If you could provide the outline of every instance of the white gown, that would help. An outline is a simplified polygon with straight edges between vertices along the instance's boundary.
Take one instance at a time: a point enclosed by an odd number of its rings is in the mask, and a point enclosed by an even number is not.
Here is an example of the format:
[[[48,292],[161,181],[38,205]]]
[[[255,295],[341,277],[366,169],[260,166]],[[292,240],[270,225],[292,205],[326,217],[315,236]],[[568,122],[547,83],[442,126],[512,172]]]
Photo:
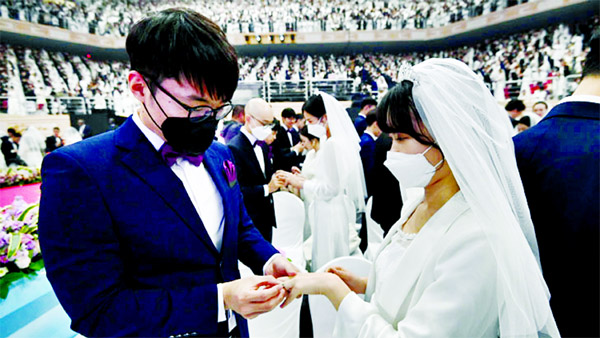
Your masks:
[[[464,199],[462,193],[458,192],[428,221],[417,235],[404,234],[401,230],[403,224],[422,199],[422,195],[404,208],[400,219],[392,228],[382,244],[371,271],[365,297],[368,301],[363,300],[353,293],[348,294],[341,303],[336,318],[334,336],[339,337],[498,337],[499,333],[496,291],[496,262],[489,243]]]
[[[344,146],[334,136],[321,142],[320,148],[313,160],[303,168],[303,173],[307,179],[304,184],[303,194],[307,203],[307,214],[312,234],[311,265],[311,270],[315,271],[324,264],[337,257],[346,256],[356,252],[360,241],[355,229],[356,219],[356,207],[346,193],[348,186],[353,182],[348,182],[339,174],[344,166],[344,159],[339,155],[344,153],[339,149]],[[311,245],[310,238],[306,244]]]

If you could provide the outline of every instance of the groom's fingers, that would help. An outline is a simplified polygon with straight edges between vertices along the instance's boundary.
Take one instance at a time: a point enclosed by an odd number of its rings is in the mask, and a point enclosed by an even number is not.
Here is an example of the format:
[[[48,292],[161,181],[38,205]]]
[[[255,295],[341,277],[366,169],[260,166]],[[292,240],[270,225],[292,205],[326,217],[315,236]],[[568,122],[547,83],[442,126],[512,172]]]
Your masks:
[[[250,303],[246,309],[245,314],[241,314],[247,319],[251,319],[259,315],[270,311],[283,301],[286,293],[282,288],[279,293],[275,296],[264,302],[260,303]]]
[[[252,291],[250,295],[249,294],[249,299],[251,303],[263,303],[277,296],[282,290],[285,291],[282,286],[279,284],[269,288],[259,289]]]

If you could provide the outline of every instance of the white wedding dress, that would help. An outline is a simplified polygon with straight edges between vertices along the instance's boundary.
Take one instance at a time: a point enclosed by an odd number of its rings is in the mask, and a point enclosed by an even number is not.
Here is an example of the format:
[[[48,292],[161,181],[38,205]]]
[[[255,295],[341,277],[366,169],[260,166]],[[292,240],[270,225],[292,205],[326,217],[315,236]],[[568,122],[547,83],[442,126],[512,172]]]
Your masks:
[[[339,308],[334,331],[335,337],[498,337],[496,293],[496,262],[487,238],[477,225],[472,212],[459,191],[427,222],[418,234],[406,234],[401,230],[403,224],[422,200],[423,195],[407,204],[402,213],[400,220],[392,227],[375,259],[369,278],[365,301],[352,292],[345,297]]]
[[[311,270],[315,271],[320,267],[334,258],[356,254],[360,254],[358,247],[361,241],[355,228],[356,220],[356,207],[346,193],[347,186],[353,183],[338,175],[345,160],[338,155],[343,153],[339,148],[344,146],[334,137],[321,141],[320,149],[304,167],[302,173],[307,179],[304,184],[303,195],[305,201],[308,222],[311,230],[311,236],[305,243],[305,252],[310,252],[310,257],[305,257],[311,260]]]

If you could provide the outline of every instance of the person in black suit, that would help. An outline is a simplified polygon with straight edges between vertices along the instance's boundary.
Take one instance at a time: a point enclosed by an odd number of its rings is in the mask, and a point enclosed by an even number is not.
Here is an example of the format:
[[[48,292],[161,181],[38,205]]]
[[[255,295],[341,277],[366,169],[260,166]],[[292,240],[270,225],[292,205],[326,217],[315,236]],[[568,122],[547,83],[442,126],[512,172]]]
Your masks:
[[[276,191],[284,184],[275,177],[271,162],[268,155],[269,149],[264,141],[272,134],[272,124],[274,119],[271,105],[262,99],[256,98],[250,100],[245,107],[245,123],[239,134],[232,139],[228,145],[233,155],[239,182],[247,211],[254,224],[266,240],[270,242],[272,238],[272,229],[276,226],[272,195]]]
[[[560,334],[566,337],[600,337],[598,321],[600,317],[600,253],[599,248],[600,206],[600,59],[599,39],[597,34],[591,41],[583,71],[583,78],[573,95],[562,100],[536,125],[514,137],[516,157],[538,243],[542,270],[551,295],[550,303]]]
[[[375,164],[375,154],[376,140],[382,134],[381,130],[378,126],[376,119],[376,115],[375,111],[371,111],[366,118],[367,127],[360,139],[360,145],[361,147],[360,154],[363,166],[367,188],[367,195],[371,196],[373,188],[371,185],[374,178],[373,176]]]
[[[304,161],[304,157],[302,154],[302,147],[300,141],[299,131],[296,129],[295,124],[297,120],[297,116],[295,112],[292,108],[286,108],[281,112],[282,124],[277,129],[276,138],[272,145],[274,154],[274,161],[273,165],[275,171],[280,170],[291,171],[293,166],[300,167],[300,164]]]
[[[18,154],[19,142],[21,138],[21,134],[13,128],[8,128],[7,131],[8,136],[2,137],[1,150],[5,160],[7,166],[15,165],[18,166],[23,166],[27,165],[21,158]]]
[[[387,152],[391,149],[392,143],[392,139],[386,133],[382,133],[377,139],[375,143],[375,155],[373,173],[372,177],[370,194],[372,198],[371,218],[380,225],[384,232],[384,237],[392,226],[397,222],[400,217],[400,211],[403,205],[399,182],[384,164],[387,157]]]
[[[60,128],[58,127],[54,127],[53,130],[53,135],[47,137],[45,141],[46,147],[46,153],[52,152],[53,151],[63,146],[64,145],[64,141],[63,140],[60,136]]]
[[[78,126],[79,126],[78,130],[82,138],[83,140],[92,136],[92,132],[91,127],[87,125],[83,119],[79,119],[78,122]]]
[[[295,111],[291,108],[286,108],[282,111],[281,116],[282,124],[278,130],[277,135],[278,142],[285,148],[290,148],[300,142],[299,131],[295,129],[294,123],[295,124],[297,119]]]
[[[358,115],[354,121],[354,125],[356,129],[360,138],[364,132],[367,127],[366,117],[369,112],[374,111],[377,105],[377,101],[371,98],[365,98],[361,103],[361,108]]]

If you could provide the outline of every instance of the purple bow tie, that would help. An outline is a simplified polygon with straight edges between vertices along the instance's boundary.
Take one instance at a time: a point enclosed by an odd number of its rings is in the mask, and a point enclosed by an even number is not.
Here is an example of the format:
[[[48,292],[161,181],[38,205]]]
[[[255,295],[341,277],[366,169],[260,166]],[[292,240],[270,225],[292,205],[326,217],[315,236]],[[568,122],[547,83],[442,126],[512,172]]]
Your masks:
[[[266,144],[266,142],[265,141],[257,140],[256,140],[253,145],[253,147],[257,146],[257,145],[261,147],[265,146]]]
[[[176,163],[177,159],[181,157],[185,159],[192,164],[197,167],[202,163],[203,158],[203,154],[197,155],[191,155],[175,151],[168,143],[164,143],[159,150],[160,155],[169,167]]]

